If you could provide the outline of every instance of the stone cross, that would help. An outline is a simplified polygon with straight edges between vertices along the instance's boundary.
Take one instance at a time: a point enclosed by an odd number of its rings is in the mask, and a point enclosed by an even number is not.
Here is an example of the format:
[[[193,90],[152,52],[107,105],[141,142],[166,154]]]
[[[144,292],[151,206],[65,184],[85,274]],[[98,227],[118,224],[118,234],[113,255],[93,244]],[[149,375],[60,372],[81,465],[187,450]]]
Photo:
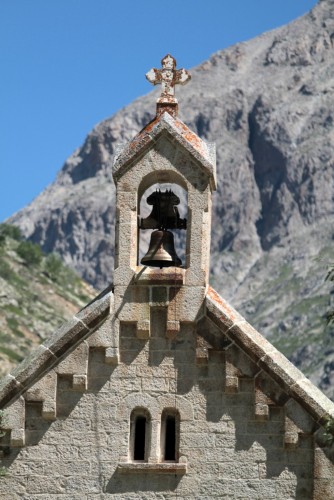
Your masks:
[[[175,85],[178,84],[184,85],[190,80],[191,76],[187,70],[183,69],[176,70],[176,60],[168,53],[161,61],[162,69],[152,68],[146,75],[147,80],[154,85],[161,84],[162,85],[160,98],[157,101],[158,104],[167,105],[177,104],[177,100],[175,97]]]

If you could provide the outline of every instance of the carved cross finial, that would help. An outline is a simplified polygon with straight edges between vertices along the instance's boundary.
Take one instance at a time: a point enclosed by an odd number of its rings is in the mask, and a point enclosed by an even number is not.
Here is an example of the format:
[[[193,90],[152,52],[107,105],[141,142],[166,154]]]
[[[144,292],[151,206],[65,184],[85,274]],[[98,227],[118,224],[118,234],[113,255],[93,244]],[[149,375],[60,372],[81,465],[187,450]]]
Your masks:
[[[160,69],[152,68],[146,75],[147,80],[154,85],[160,84],[162,85],[160,98],[157,101],[157,113],[158,115],[165,111],[167,111],[175,117],[177,114],[177,105],[178,101],[175,97],[175,85],[178,84],[185,85],[191,78],[191,76],[187,70],[183,69],[176,70],[176,61],[169,53],[161,60],[162,68]]]

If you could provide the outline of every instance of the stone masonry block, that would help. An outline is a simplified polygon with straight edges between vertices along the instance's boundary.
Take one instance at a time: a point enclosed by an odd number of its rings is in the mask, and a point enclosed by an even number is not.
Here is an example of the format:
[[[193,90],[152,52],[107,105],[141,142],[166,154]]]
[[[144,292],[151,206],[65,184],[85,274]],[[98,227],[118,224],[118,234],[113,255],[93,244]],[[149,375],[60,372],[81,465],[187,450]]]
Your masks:
[[[31,387],[25,394],[25,399],[29,401],[39,401],[43,402],[43,406],[42,413],[45,418],[49,420],[56,418],[56,401],[57,379],[57,373],[53,370],[52,370],[40,380]]]
[[[114,306],[115,316],[118,317],[125,305],[126,305],[129,294],[128,286],[122,284],[122,285],[118,284],[117,287],[115,284],[114,299]],[[115,272],[116,274],[116,269]]]
[[[265,421],[269,420],[269,416],[270,414],[269,410],[269,406],[260,402],[256,402],[255,405],[255,412],[254,410],[255,419],[259,421]]]
[[[317,479],[330,479],[333,483],[334,473],[334,464],[332,460],[327,455],[325,450],[318,447],[315,448],[314,455],[314,477]],[[334,482],[333,484],[333,493],[334,491]],[[331,496],[326,498],[332,498]]]
[[[205,316],[205,297],[206,289],[203,287],[199,287],[185,287],[182,292],[183,293],[178,294],[176,300],[180,300],[180,315],[177,319],[181,322],[196,322],[200,319]],[[174,305],[170,303],[169,308],[172,314]]]
[[[201,260],[203,249],[203,245],[202,222],[202,215],[201,211],[196,210],[192,210],[191,215],[191,221],[195,229],[191,232],[189,244],[189,256],[195,255],[199,255]]]
[[[117,195],[116,202],[117,206],[120,210],[120,214],[127,213],[129,212],[127,211],[136,211],[137,205],[137,194],[136,190],[131,191],[133,192],[125,191],[121,191],[117,190]]]
[[[258,390],[267,398],[268,404],[272,405],[281,406],[285,404],[289,397],[286,391],[277,383],[269,376],[264,372],[261,371],[255,378],[255,385]]]
[[[5,412],[1,424],[1,429],[8,430],[15,428],[20,428],[24,426],[25,418],[25,399],[21,396],[9,406],[5,410]]]
[[[23,428],[19,429],[12,429],[11,433],[10,442],[11,447],[21,447],[25,445],[25,429]]]
[[[274,347],[248,323],[243,320],[243,321],[235,323],[233,325],[225,334],[237,345],[256,363],[263,358],[269,353],[276,351]]]
[[[225,393],[233,393],[238,392],[239,388],[239,377],[241,373],[235,365],[233,357],[233,350],[230,348],[225,351],[225,369],[226,373],[225,378]]]
[[[135,275],[135,271],[128,266],[129,265],[124,265],[120,263],[114,271],[114,276],[115,296],[116,294],[116,290],[118,294],[118,287],[125,287],[131,282]],[[116,305],[115,303],[115,307],[117,311]]]
[[[149,287],[145,287],[134,285],[128,287],[126,297],[132,304],[140,304],[145,307],[146,311],[148,309],[148,305],[150,301],[150,291]]]
[[[150,321],[148,320],[139,320],[137,323],[136,333],[137,337],[137,338],[145,340],[149,339],[150,335]]]
[[[202,266],[202,253],[200,252],[192,252],[191,249],[190,250],[186,252],[186,257],[188,264],[190,268],[195,270],[194,273],[198,272],[203,271]],[[197,281],[195,285],[196,286],[197,285]]]
[[[248,377],[253,378],[258,374],[260,370],[258,366],[238,347],[233,344],[226,349],[226,359],[231,363],[232,363],[235,368],[236,372],[240,376]]]
[[[151,286],[151,291],[150,306],[154,306],[156,307],[160,306],[162,307],[167,305],[168,303],[167,287],[161,286]]]
[[[167,320],[167,324],[166,337],[170,339],[172,339],[176,337],[176,336],[180,331],[180,323],[179,321],[171,320]]]
[[[333,416],[333,403],[316,387],[307,379],[305,378],[291,386],[289,392],[310,414],[317,422],[321,423],[328,418],[329,415]]]
[[[254,412],[256,420],[264,421],[269,419],[269,406],[274,404],[272,400],[263,392],[259,386],[258,376],[255,381],[255,385],[254,402],[255,406],[254,408]]]
[[[44,342],[44,346],[50,351],[58,358],[62,357],[68,350],[79,342],[86,337],[89,332],[89,328],[85,325],[78,319],[75,317],[61,327],[50,337]]]
[[[114,327],[113,329],[114,323],[113,319],[110,315],[103,324],[95,331],[88,337],[87,342],[89,346],[94,347],[107,347],[111,345],[114,345],[113,340],[114,342]]]
[[[228,374],[225,379],[225,392],[228,393],[234,393],[238,392],[239,388],[239,381],[238,377],[234,376],[230,376]]]
[[[210,344],[201,336],[197,335],[196,338],[196,364],[207,364],[209,359],[209,354]]]
[[[130,286],[130,287],[121,290],[119,297],[118,294],[118,289],[115,289],[115,311],[118,317],[121,321],[132,322],[140,320],[149,320],[150,316],[149,295],[149,291],[147,287]]]
[[[56,400],[49,399],[45,399],[43,402],[42,407],[42,417],[46,420],[51,420],[51,421],[56,419]]]
[[[194,269],[190,267],[186,269],[185,278],[185,284],[188,286],[205,286],[207,282],[207,275],[205,271],[205,270],[200,267],[195,269]]]
[[[78,347],[67,356],[55,369],[56,373],[63,375],[73,375],[73,389],[75,384],[77,381],[77,390],[85,390],[80,388],[80,376],[82,381],[86,379],[88,367],[88,363],[89,347],[87,342],[83,341]],[[83,382],[85,387],[86,389],[86,382]]]
[[[297,447],[298,446],[299,436],[299,430],[292,420],[287,417],[285,419],[285,427],[284,442],[285,448],[289,449],[293,449]]]
[[[278,384],[282,385],[285,390],[287,390],[295,383],[305,377],[283,354],[276,350],[271,350],[273,351],[263,357],[259,360],[258,365],[265,371],[270,374],[271,377],[275,379]]]
[[[6,376],[0,382],[0,397],[1,407],[3,407],[19,392],[22,387],[11,374]]]
[[[225,333],[237,322],[245,321],[243,317],[234,309],[223,299],[209,286],[206,298],[206,308],[208,317],[217,325],[219,329]]]
[[[309,434],[313,433],[316,430],[317,426],[314,420],[296,400],[290,398],[285,405],[286,414],[295,424],[302,432]]]
[[[82,322],[85,326],[91,330],[95,328],[104,321],[110,312],[110,293],[106,294],[106,295],[87,306],[74,316]]]
[[[83,374],[74,374],[73,377],[73,389],[77,391],[85,391],[87,388],[87,376]]]
[[[132,222],[129,222],[118,225],[117,230],[118,240],[117,238],[116,256],[115,254],[116,261],[118,265],[125,266],[131,266],[132,262],[131,263],[133,249],[132,245],[135,245],[134,249],[137,249],[137,228],[138,227],[134,228]],[[136,240],[134,239],[136,235]]]
[[[25,399],[21,396],[5,410],[4,422],[2,424],[2,429],[7,430],[11,430],[10,445],[16,447],[24,446],[25,442],[25,435],[24,431],[25,425]]]
[[[203,211],[206,212],[210,203],[211,193],[210,187],[208,185],[204,180],[203,184],[204,190],[200,192],[196,189],[189,189],[188,196],[188,204],[192,209],[192,216],[197,218],[201,226],[203,214]]]
[[[136,285],[147,286],[161,285],[166,286],[171,286],[180,287],[184,282],[185,273],[185,269],[178,268],[173,266],[160,269],[140,266],[137,266],[137,273],[133,281]]]
[[[334,498],[334,484],[332,478],[330,479],[315,479],[314,481],[313,496],[313,500],[317,500],[330,499]]]
[[[105,362],[108,364],[113,364],[117,365],[119,361],[119,349],[116,347],[107,347],[105,351]]]
[[[12,371],[12,376],[16,379],[19,384],[24,387],[28,387],[33,380],[44,372],[57,361],[56,356],[48,348],[42,345],[36,349],[20,364]]]

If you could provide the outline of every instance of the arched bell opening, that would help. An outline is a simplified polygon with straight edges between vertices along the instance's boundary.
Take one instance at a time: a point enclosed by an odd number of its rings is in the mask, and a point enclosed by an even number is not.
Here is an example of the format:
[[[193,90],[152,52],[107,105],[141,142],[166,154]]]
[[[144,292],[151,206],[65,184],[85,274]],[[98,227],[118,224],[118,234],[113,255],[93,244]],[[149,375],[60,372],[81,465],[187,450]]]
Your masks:
[[[151,184],[150,186],[144,185],[144,189],[139,192],[138,223],[138,265],[142,265],[159,268],[172,266],[181,267],[187,267],[186,256],[187,225],[188,209],[187,190],[177,182],[161,182]]]

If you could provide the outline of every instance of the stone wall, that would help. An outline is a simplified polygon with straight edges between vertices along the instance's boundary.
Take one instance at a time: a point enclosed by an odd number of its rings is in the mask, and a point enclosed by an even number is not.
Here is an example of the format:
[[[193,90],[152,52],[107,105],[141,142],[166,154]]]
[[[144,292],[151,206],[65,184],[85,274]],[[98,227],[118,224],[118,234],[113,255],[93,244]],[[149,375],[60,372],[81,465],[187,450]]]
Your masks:
[[[9,500],[17,498],[37,499],[62,498],[66,499],[115,498],[228,498],[304,499],[313,498],[314,443],[313,432],[316,425],[299,404],[284,396],[283,392],[238,348],[229,341],[209,319],[202,319],[196,332],[194,325],[182,323],[180,331],[174,339],[166,338],[166,308],[152,308],[151,339],[138,339],[136,324],[121,324],[118,364],[106,364],[105,348],[93,346],[97,338],[111,326],[110,319],[84,343],[87,347],[87,388],[73,386],[70,363],[57,366],[56,407],[56,420],[50,421],[42,417],[42,405],[32,387],[26,402],[25,449],[13,449],[2,461],[8,468],[8,474],[0,480],[0,497]],[[130,414],[135,407],[147,408],[151,416],[150,454],[147,463],[130,464],[129,448]],[[160,421],[163,408],[176,407],[180,414],[180,431],[178,464],[160,462]],[[326,464],[327,475],[333,473],[323,452],[319,448],[317,460]],[[269,398],[272,390],[281,400],[281,405]],[[270,411],[261,411],[266,405]],[[300,429],[294,435],[297,423]]]

